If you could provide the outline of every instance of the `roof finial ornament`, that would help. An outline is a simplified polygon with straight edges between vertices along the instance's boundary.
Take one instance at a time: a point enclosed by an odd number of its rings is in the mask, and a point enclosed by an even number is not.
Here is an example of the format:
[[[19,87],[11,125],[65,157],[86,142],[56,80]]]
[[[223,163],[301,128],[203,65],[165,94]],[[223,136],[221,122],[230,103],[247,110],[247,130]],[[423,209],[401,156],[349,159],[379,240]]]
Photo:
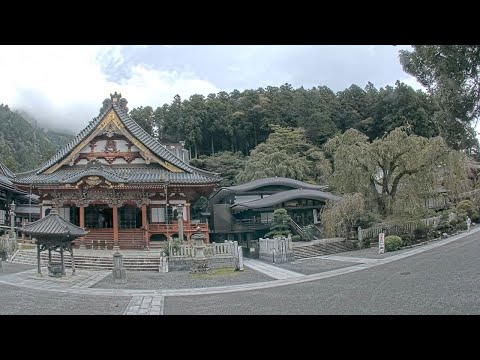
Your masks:
[[[119,93],[115,92],[114,94],[110,94],[111,100],[113,104],[117,104],[120,108],[121,109],[128,113],[128,109],[129,110],[127,106],[128,101],[124,98],[123,99],[121,93]]]
[[[119,93],[115,92],[114,94],[110,94],[111,99],[113,103],[119,102],[119,101],[121,98],[121,93]]]

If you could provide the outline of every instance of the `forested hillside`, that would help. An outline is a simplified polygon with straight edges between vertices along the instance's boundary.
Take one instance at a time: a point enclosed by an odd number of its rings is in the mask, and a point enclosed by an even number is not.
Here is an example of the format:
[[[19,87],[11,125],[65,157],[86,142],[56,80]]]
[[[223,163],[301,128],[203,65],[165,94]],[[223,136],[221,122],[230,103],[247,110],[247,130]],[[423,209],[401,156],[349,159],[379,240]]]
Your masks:
[[[42,129],[29,122],[21,115],[17,112],[11,110],[8,105],[0,104],[0,161],[15,172],[25,171],[34,169],[50,157],[73,136]]]
[[[325,86],[308,89],[300,88],[294,89],[289,83],[278,87],[260,88],[256,90],[234,91],[230,93],[222,92],[205,97],[197,94],[184,101],[177,95],[173,102],[156,108],[148,106],[131,109],[131,116],[147,131],[165,142],[173,142],[185,140],[193,159],[203,155],[211,155],[222,151],[241,152],[246,155],[259,144],[265,141],[272,131],[271,125],[278,125],[284,127],[304,127],[307,141],[316,146],[321,146],[330,138],[351,128],[364,132],[372,141],[400,126],[404,126],[417,135],[428,137],[442,135],[453,149],[468,149],[475,147],[476,139],[471,129],[451,119],[437,116],[440,109],[428,94],[418,91],[403,83],[397,81],[396,85],[378,89],[369,82],[364,89],[355,84],[342,91],[335,93]]]

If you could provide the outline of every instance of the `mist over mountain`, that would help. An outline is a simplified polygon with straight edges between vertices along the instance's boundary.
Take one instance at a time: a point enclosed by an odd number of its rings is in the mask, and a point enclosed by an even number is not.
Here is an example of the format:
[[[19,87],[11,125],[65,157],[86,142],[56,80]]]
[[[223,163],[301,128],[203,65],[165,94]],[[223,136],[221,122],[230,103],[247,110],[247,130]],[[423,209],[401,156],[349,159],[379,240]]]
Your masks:
[[[72,133],[68,133],[64,130],[58,130],[49,128],[43,123],[36,120],[32,115],[22,111],[13,111],[8,105],[0,104],[0,161],[14,172],[20,172],[33,170],[51,157],[75,135]]]

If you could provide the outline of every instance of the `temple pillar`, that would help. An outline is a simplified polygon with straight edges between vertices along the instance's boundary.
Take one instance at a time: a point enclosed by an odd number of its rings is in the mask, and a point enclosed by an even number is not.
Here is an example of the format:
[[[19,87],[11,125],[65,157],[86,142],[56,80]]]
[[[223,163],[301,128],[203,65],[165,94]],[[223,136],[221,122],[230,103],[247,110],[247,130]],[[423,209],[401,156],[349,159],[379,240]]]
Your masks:
[[[148,245],[148,232],[147,213],[147,207],[146,203],[143,203],[142,206],[141,210],[142,212],[142,227],[144,230],[143,235],[144,233],[144,237],[143,239],[145,243],[145,245]]]
[[[118,224],[118,208],[116,204],[114,204],[113,207],[113,223],[114,239],[114,243],[113,250],[116,251],[120,249],[119,247],[119,243]]]
[[[40,244],[38,240],[37,240],[36,244],[37,250],[37,277],[42,277],[41,269],[40,256]]]
[[[83,229],[84,229],[85,225],[85,209],[83,204],[80,204],[79,211],[79,227]],[[84,243],[85,238],[84,237],[80,237],[80,244],[79,249],[86,249],[85,242]]]
[[[185,205],[186,209],[186,218],[187,228],[189,228],[190,224],[190,215],[191,217],[190,210],[190,203],[186,203]]]

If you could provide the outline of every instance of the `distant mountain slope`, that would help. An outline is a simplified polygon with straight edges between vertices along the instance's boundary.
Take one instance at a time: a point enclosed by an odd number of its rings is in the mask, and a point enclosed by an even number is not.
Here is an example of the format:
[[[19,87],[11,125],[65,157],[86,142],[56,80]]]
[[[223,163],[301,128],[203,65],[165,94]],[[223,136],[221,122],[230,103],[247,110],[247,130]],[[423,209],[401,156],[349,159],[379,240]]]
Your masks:
[[[9,168],[14,172],[19,172],[31,170],[37,167],[43,162],[48,159],[62,146],[74,136],[69,135],[50,130],[48,131],[38,127],[35,123],[31,123],[24,118],[20,113],[11,110],[8,105],[0,104],[0,160]]]

